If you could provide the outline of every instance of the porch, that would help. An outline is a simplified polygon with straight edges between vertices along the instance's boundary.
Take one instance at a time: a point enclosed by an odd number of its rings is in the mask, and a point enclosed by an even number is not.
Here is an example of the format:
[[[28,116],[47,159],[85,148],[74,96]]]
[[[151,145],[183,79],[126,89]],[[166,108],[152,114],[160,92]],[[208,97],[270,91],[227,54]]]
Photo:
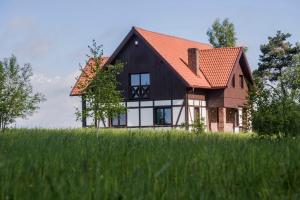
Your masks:
[[[242,108],[243,107],[233,108],[215,107],[211,107],[207,109],[208,111],[207,122],[208,130],[214,132],[232,132],[236,133],[245,131],[246,129],[247,124],[246,113],[246,109]]]

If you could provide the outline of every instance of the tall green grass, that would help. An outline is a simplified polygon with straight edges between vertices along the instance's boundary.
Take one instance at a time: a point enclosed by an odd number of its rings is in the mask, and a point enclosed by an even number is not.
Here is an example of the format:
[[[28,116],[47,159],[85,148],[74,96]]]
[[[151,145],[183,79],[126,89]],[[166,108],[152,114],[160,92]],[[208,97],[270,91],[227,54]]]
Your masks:
[[[279,140],[263,139],[253,139],[247,135],[216,134],[196,135],[184,132],[151,131],[147,130],[134,131],[118,130],[47,130],[38,129],[34,130],[13,130],[0,134],[0,199],[300,199],[300,138]]]

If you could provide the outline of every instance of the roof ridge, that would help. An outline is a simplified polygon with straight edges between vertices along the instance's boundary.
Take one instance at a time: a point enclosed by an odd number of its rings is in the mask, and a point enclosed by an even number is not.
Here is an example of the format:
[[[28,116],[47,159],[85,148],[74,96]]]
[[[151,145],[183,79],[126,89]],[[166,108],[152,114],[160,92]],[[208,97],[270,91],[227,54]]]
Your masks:
[[[144,29],[139,27],[133,26],[134,29],[138,31],[139,30],[140,30],[156,34],[164,36],[171,37],[177,39],[183,40],[191,42],[196,43],[203,45],[207,45],[212,47],[212,45],[210,44],[197,41],[189,39],[187,39],[185,38],[172,35],[170,35],[163,33],[152,31]]]
[[[216,47],[209,49],[199,49],[199,51],[207,51],[211,50],[211,51],[215,50],[219,50],[234,49],[241,49],[244,47],[219,47],[215,48]]]

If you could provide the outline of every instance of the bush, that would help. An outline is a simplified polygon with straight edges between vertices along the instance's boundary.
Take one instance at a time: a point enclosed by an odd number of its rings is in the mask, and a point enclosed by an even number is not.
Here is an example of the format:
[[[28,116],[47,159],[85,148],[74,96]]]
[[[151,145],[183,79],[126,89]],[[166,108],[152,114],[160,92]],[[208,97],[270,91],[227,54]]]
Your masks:
[[[192,126],[192,132],[196,134],[201,134],[205,132],[205,126],[203,120],[197,119],[196,119],[191,126]]]
[[[285,109],[284,116],[282,113],[282,104],[278,103],[273,103],[273,104],[266,106],[261,107],[253,113],[253,117],[252,121],[253,125],[253,130],[259,135],[273,135],[294,136],[300,134],[300,106],[292,103],[286,106]]]
[[[181,124],[181,128],[183,128],[187,130],[189,130],[190,126],[191,128],[191,131],[196,134],[201,134],[205,132],[205,125],[203,121],[204,120],[197,119],[199,120],[196,120],[190,125],[187,123],[183,123]]]

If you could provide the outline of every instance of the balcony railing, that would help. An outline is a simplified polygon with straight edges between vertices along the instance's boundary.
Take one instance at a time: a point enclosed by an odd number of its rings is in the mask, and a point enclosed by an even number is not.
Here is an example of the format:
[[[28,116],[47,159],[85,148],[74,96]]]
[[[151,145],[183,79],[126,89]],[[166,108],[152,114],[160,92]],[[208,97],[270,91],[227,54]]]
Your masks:
[[[129,93],[131,94],[129,95],[130,99],[146,99],[150,98],[150,87],[149,85],[146,85],[142,86],[130,86]]]

